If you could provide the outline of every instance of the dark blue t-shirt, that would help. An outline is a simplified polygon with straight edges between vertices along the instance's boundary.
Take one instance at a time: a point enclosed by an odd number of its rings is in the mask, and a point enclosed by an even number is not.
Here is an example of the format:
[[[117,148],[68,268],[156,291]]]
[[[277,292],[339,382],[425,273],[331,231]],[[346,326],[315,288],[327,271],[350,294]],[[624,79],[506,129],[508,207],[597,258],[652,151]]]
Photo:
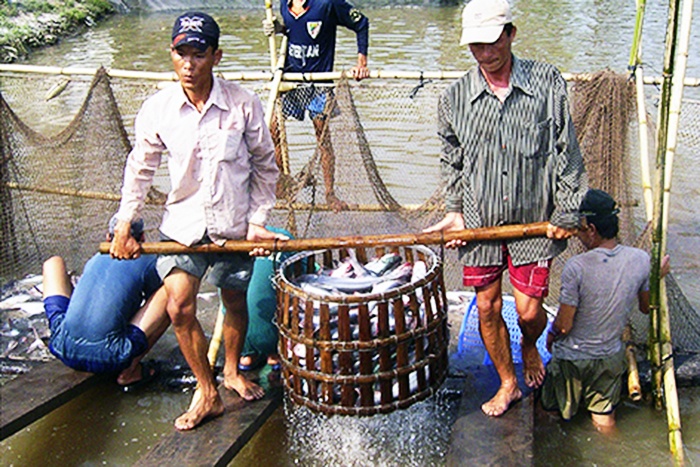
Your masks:
[[[285,72],[327,72],[333,70],[337,26],[341,25],[356,32],[358,52],[367,55],[368,43],[369,21],[359,10],[344,0],[307,0],[305,4],[306,10],[296,18],[290,11],[291,0],[280,0],[280,11],[287,30],[288,44]]]

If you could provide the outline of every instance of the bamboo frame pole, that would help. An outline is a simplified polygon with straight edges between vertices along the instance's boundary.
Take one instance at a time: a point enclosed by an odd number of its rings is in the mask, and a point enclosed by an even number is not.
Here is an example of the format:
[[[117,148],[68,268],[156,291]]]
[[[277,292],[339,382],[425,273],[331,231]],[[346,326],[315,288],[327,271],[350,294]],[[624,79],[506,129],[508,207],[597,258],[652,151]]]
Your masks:
[[[654,213],[652,225],[652,246],[650,296],[650,314],[649,357],[652,368],[652,378],[654,402],[657,409],[662,409],[662,360],[661,356],[659,327],[660,323],[660,260],[662,251],[663,221],[663,187],[665,180],[665,154],[667,146],[668,124],[668,114],[673,72],[679,10],[679,0],[671,0],[668,16],[663,72],[665,77],[662,85],[659,108],[657,134],[656,163],[654,202]]]
[[[252,241],[242,240],[227,240],[224,245],[209,244],[190,247],[174,242],[147,242],[141,244],[141,252],[145,254],[225,253],[234,252],[248,252],[256,248],[262,248],[271,251],[282,251],[293,252],[297,251],[342,248],[374,247],[379,246],[393,247],[415,245],[442,244],[453,240],[476,241],[513,239],[546,235],[548,222],[531,223],[479,228],[445,232],[436,232],[412,234],[392,234],[365,236],[352,236],[321,238]],[[102,242],[99,246],[100,253],[109,253],[110,242]]]
[[[650,306],[651,322],[655,327],[650,329],[650,348],[653,353],[652,368],[656,407],[661,408],[663,387],[667,413],[669,447],[675,463],[681,466],[684,462],[684,457],[678,401],[675,380],[669,313],[666,294],[665,283],[660,275],[661,260],[666,251],[668,214],[673,157],[675,150],[690,30],[690,22],[692,14],[692,1],[685,1],[683,21],[679,31],[680,0],[673,0],[670,2],[664,62],[664,80],[662,89],[657,140],[657,160],[656,187],[652,239],[652,259],[650,293]],[[678,65],[678,76],[673,76]],[[675,53],[678,46],[680,53]]]
[[[691,29],[693,6],[694,0],[683,0],[683,6],[678,43],[678,50],[675,56],[674,74],[672,83],[669,110],[667,144],[665,156],[665,165],[662,220],[661,257],[665,254],[668,240],[667,234],[673,166],[676,151],[678,131],[684,87],[683,83],[686,71]],[[660,286],[660,333],[661,353],[663,364],[663,378],[664,392],[669,433],[669,446],[675,462],[679,465],[683,463],[684,459],[682,436],[682,429],[674,369],[673,351],[669,308],[665,280],[661,279]]]
[[[94,76],[98,68],[41,66],[14,64],[0,64],[0,72],[76,76]],[[425,71],[371,70],[368,79],[411,79],[452,80],[460,78],[467,72],[466,70],[448,71]],[[179,80],[174,72],[149,72],[106,68],[108,75],[113,78],[136,79],[161,82],[175,82]],[[282,81],[322,81],[337,80],[341,78],[342,72],[326,72],[322,73],[283,73]],[[220,74],[224,79],[236,81],[270,81],[273,77],[273,73],[266,71],[255,71],[253,72],[224,72]],[[566,81],[587,81],[591,79],[592,75],[588,73],[561,73]],[[663,83],[663,76],[644,77],[644,85],[658,85]],[[687,87],[700,87],[700,78],[686,78],[683,83]]]
[[[648,126],[644,88],[644,81],[642,63],[642,37],[643,21],[646,3],[646,0],[637,0],[636,4],[637,6],[635,28],[628,67],[635,79],[637,101],[639,141],[640,146],[639,151],[641,178],[646,217],[647,222],[651,222],[653,215],[653,197],[649,167]]]
[[[276,42],[275,35],[273,34],[268,38],[270,53],[270,69],[273,74],[277,65],[276,46]],[[273,21],[273,17],[272,4],[271,0],[265,0],[266,19],[271,22]]]

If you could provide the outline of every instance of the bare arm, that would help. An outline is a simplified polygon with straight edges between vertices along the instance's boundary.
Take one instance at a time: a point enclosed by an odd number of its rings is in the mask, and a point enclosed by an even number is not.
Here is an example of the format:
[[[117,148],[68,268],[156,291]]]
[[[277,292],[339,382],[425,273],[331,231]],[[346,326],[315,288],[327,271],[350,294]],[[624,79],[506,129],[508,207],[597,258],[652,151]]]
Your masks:
[[[556,318],[547,336],[547,349],[551,352],[552,345],[554,341],[568,334],[573,326],[574,317],[577,310],[575,306],[563,304],[560,304],[559,310]]]

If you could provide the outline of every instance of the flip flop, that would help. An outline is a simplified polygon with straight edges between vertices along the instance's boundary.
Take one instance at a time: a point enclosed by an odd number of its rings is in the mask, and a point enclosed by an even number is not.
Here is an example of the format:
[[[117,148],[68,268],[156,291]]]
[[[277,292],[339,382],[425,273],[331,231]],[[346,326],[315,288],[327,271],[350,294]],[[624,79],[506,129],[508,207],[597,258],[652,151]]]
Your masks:
[[[154,362],[141,362],[141,373],[142,377],[138,380],[129,384],[121,386],[122,392],[126,393],[130,393],[135,392],[144,387],[150,383],[156,378],[159,373],[159,369],[158,365]]]
[[[262,356],[255,354],[250,355],[246,355],[252,358],[252,363],[248,365],[242,364],[239,362],[238,366],[239,370],[244,371],[252,371],[260,368],[266,364],[266,358],[260,357]]]
[[[270,359],[269,356],[266,362],[271,368],[272,371],[280,371],[282,366],[280,361],[278,360],[274,363],[270,363]]]

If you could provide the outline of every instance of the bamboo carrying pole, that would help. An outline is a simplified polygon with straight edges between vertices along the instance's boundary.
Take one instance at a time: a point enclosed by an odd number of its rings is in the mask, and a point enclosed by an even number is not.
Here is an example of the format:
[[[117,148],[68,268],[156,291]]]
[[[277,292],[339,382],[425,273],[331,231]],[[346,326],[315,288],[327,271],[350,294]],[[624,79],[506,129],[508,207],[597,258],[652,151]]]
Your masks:
[[[443,244],[453,240],[476,241],[513,239],[546,235],[548,222],[531,223],[469,229],[446,232],[436,232],[412,234],[393,234],[362,236],[348,236],[321,238],[249,241],[245,240],[227,240],[224,245],[209,244],[190,247],[174,242],[147,242],[141,244],[141,252],[145,254],[177,254],[212,253],[249,252],[256,248],[260,248],[270,251],[295,251],[385,246],[385,247],[414,245]],[[99,244],[99,252],[109,254],[110,242],[104,242]]]
[[[222,246],[211,244],[194,247],[189,247],[173,242],[142,243],[142,252],[148,254],[209,253],[236,252],[250,251],[258,246],[271,251],[296,251],[338,248],[349,248],[383,246],[401,246],[423,244],[439,244],[458,239],[468,241],[496,240],[511,239],[546,235],[548,222],[468,229],[461,231],[395,235],[358,236],[306,239],[294,239],[279,241],[262,241],[258,242],[229,240]],[[213,368],[217,355],[223,330],[224,313],[219,312],[208,352],[208,361]],[[194,392],[188,411],[193,407],[201,396],[199,387]],[[109,253],[110,242],[102,242],[99,249],[101,253]]]

